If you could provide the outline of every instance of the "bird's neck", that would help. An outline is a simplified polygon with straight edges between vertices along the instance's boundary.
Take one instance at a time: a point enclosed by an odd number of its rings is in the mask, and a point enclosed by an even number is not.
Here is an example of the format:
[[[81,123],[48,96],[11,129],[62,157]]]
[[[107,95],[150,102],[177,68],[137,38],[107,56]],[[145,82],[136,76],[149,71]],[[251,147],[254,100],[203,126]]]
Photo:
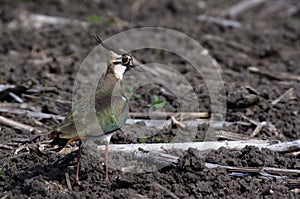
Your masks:
[[[123,80],[121,79],[123,79],[123,76],[126,70],[126,67],[120,64],[116,64],[112,66],[112,70],[117,79]]]
[[[102,82],[98,85],[100,86],[101,84],[101,88],[98,89],[102,90],[105,93],[110,94],[116,96],[123,96],[122,83],[120,76],[118,76],[116,75],[114,70],[113,69],[109,67],[107,70],[106,75],[105,73],[103,80],[102,78]],[[123,73],[122,76],[123,78]]]

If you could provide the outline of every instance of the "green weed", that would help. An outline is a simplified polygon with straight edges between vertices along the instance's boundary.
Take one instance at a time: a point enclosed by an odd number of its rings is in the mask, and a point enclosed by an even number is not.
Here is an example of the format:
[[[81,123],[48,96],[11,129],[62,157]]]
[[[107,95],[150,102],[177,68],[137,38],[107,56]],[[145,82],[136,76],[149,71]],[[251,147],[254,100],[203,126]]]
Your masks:
[[[165,101],[161,101],[157,95],[154,95],[153,98],[153,103],[151,104],[146,105],[151,108],[151,107],[156,108],[163,108],[166,104],[166,102]]]
[[[140,138],[139,141],[139,142],[143,144],[147,142],[146,141],[147,137],[142,137],[144,138]]]

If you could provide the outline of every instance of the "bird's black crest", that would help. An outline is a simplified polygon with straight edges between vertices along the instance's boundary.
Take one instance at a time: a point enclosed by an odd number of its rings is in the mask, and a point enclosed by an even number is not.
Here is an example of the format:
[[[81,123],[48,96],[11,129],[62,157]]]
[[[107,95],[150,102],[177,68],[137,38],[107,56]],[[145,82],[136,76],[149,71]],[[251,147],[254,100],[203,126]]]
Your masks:
[[[122,52],[111,48],[104,43],[103,42],[99,36],[95,34],[93,34],[94,39],[98,42],[97,43],[107,50],[109,51],[113,51],[115,53],[120,55],[123,54]]]

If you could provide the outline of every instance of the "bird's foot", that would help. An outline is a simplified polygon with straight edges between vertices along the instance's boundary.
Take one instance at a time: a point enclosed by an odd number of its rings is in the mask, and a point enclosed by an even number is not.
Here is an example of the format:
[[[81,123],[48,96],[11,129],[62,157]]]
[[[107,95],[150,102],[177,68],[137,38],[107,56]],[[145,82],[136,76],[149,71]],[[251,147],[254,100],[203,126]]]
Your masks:
[[[79,179],[77,178],[76,177],[76,182],[78,186],[81,186],[81,183]]]

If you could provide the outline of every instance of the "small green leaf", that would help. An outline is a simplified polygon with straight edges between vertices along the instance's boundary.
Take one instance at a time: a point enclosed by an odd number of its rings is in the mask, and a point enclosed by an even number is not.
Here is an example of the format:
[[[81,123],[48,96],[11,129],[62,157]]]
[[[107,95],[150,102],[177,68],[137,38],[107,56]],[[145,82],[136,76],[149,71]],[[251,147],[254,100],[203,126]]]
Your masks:
[[[139,141],[141,143],[145,143],[147,138],[148,137],[142,137],[144,138],[140,138]]]
[[[153,104],[149,104],[146,106],[150,107],[159,108],[163,108],[166,104],[166,102],[160,100],[158,96],[156,95],[154,95],[153,98]]]
[[[163,108],[166,104],[166,102],[159,102],[161,103],[157,103],[153,105],[155,109],[156,108]]]
[[[133,91],[133,87],[131,86],[127,86],[126,89],[127,92],[132,93]]]
[[[141,97],[141,95],[137,94],[134,95],[134,100],[136,101],[140,101]]]
[[[0,169],[0,176],[4,173],[5,169],[5,165],[6,167],[5,163]]]
[[[89,15],[88,17],[87,15],[87,20],[90,22],[94,23],[98,23],[103,22],[103,17],[96,15]]]
[[[153,98],[154,104],[159,103],[160,103],[160,100],[158,96],[156,95],[154,95]]]
[[[223,117],[224,116],[220,113],[215,113],[215,117],[219,118],[217,119],[222,119]]]

